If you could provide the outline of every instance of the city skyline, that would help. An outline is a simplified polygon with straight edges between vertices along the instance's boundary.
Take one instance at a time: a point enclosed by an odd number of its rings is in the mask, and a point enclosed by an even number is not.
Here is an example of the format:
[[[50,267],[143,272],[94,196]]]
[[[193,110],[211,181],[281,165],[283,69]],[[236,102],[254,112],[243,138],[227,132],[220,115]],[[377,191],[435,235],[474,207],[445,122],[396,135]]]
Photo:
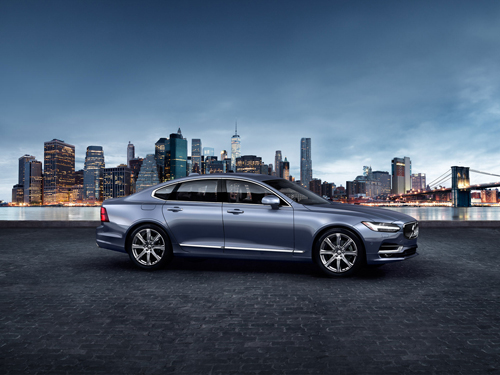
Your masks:
[[[140,157],[154,152],[154,142],[182,128],[185,139],[201,138],[204,146],[231,152],[230,140],[236,120],[241,138],[241,155],[255,155],[274,165],[275,151],[280,149],[290,164],[290,175],[300,178],[300,138],[312,138],[313,177],[343,185],[360,174],[363,166],[390,172],[390,161],[396,157],[410,156],[414,173],[426,173],[429,182],[456,164],[500,175],[500,152],[496,143],[500,133],[500,76],[498,72],[500,28],[500,3],[493,1],[463,2],[460,7],[449,1],[419,2],[287,2],[183,2],[176,6],[163,2],[65,3],[3,2],[0,6],[0,81],[0,167],[2,171],[0,199],[10,202],[12,187],[16,182],[18,158],[27,153],[43,161],[43,142],[56,138],[76,146],[76,169],[82,169],[87,146],[102,145],[108,166],[126,164],[126,145],[132,140]],[[487,182],[487,177],[471,174],[471,183]]]

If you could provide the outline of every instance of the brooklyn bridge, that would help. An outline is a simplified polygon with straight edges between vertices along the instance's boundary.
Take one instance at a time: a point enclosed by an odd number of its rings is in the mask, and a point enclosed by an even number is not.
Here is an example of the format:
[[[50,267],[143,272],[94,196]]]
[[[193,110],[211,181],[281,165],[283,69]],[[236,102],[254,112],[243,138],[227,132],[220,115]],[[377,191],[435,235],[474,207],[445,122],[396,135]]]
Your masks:
[[[500,175],[474,170],[468,167],[456,166],[452,166],[451,171],[447,171],[428,185],[429,189],[414,191],[398,196],[406,200],[428,200],[441,201],[446,200],[451,192],[452,203],[454,207],[471,207],[471,191],[483,190],[500,186],[500,181],[471,185],[470,182],[470,172],[496,177],[500,177]],[[451,187],[448,188],[440,186],[450,181],[451,178]]]

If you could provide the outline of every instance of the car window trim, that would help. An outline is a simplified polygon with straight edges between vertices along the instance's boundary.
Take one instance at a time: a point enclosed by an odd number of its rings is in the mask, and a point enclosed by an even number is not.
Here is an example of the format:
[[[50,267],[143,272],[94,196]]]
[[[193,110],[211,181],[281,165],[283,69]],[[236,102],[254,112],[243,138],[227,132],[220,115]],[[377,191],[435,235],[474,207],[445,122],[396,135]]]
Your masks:
[[[161,189],[172,184],[178,184],[171,193],[174,193],[183,182],[199,181],[204,180],[221,180],[221,186],[220,191],[218,188],[218,193],[224,193],[221,196],[221,200],[216,202],[202,202],[205,203],[215,203],[238,204],[244,204],[248,205],[251,203],[235,203],[225,202],[223,196],[227,193],[226,182],[228,180],[236,180],[250,182],[260,186],[267,190],[271,193],[276,196],[282,201],[289,207],[294,207],[279,193],[277,193],[263,183],[259,181],[250,179],[228,176],[222,177],[206,177],[191,179],[183,181],[178,181],[172,180],[172,183],[168,183],[154,190],[150,195],[154,198],[160,200],[163,202],[189,202],[191,201],[164,200],[155,196],[156,191]],[[259,205],[258,203],[253,205]]]
[[[227,180],[233,180],[244,181],[252,183],[261,187],[265,189],[275,196],[277,196],[280,200],[286,204],[286,206],[284,205],[285,206],[292,207],[289,203],[274,191],[264,184],[260,183],[260,181],[257,181],[248,179],[232,177],[224,177],[223,180],[225,180],[223,186],[224,184],[224,189],[227,197],[227,188],[226,184]],[[228,202],[224,200],[223,203],[228,204],[232,204],[251,205],[266,206],[261,203],[260,204],[252,203],[230,202]]]

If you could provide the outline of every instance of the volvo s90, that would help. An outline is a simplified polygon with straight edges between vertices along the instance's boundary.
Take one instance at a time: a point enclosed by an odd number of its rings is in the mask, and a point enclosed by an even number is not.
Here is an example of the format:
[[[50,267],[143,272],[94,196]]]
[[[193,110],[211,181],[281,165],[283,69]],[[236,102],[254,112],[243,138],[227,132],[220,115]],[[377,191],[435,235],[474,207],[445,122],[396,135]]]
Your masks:
[[[296,260],[315,263],[328,276],[347,276],[357,271],[363,264],[378,265],[408,259],[417,255],[418,222],[410,216],[390,210],[331,202],[290,181],[272,176],[241,173],[228,173],[191,176],[163,183],[126,197],[106,200],[101,207],[101,224],[97,229],[97,243],[99,247],[127,253],[134,264],[143,269],[151,270],[163,267],[174,257],[220,257],[250,259]]]

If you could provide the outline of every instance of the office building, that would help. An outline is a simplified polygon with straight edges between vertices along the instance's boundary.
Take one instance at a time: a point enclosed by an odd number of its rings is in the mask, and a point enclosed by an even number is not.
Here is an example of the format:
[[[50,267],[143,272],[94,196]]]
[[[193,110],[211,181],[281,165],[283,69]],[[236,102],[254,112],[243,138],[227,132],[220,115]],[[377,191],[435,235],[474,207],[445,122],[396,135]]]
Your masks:
[[[262,161],[261,157],[258,157],[254,155],[244,155],[236,158],[236,171],[234,172],[241,173],[248,173],[261,174],[261,167]]]
[[[497,190],[487,189],[483,190],[481,190],[481,203],[498,203]]]
[[[321,196],[322,195],[321,186],[322,182],[321,179],[315,178],[310,181],[309,180],[309,184],[308,189],[314,193]]]
[[[194,173],[201,173],[202,148],[202,144],[201,139],[192,139],[192,149],[191,154],[192,172]]]
[[[75,170],[75,147],[60,140],[55,139],[44,143],[44,174],[43,203],[47,205],[69,202],[70,198],[70,191],[74,184],[75,178],[74,174]]]
[[[27,154],[25,154],[25,155],[19,158],[19,162],[18,179],[18,184],[20,185],[24,185],[25,171],[25,164],[31,160],[35,160],[35,157]]]
[[[17,184],[13,186],[12,191],[12,203],[15,204],[23,204],[24,202],[24,185],[20,184]]]
[[[154,154],[148,154],[142,163],[140,170],[139,175],[136,182],[136,192],[140,192],[140,191],[152,186],[156,185],[160,183],[158,176],[157,165]]]
[[[181,129],[179,128],[177,133],[170,134],[170,180],[186,177],[187,173],[187,140],[182,137]]]
[[[301,138],[301,156],[300,173],[300,177],[301,183],[303,187],[309,188],[309,183],[312,179],[312,171],[311,148],[311,138]]]
[[[156,166],[158,174],[158,178],[160,182],[162,182],[170,180],[170,140],[167,138],[160,138],[155,144],[155,158],[157,166]]]
[[[232,136],[231,141],[231,169],[236,172],[237,166],[237,160],[241,155],[241,150],[240,137],[237,133],[237,124],[236,122],[235,129],[235,134]]]
[[[220,153],[220,160],[224,160],[228,158],[228,154],[226,150],[222,150]]]
[[[329,183],[326,181],[324,181],[321,185],[321,196],[330,198],[333,197],[336,186],[334,183]]]
[[[394,158],[391,163],[392,165],[392,194],[404,194],[411,189],[411,162],[409,157],[405,157],[403,158]]]
[[[222,173],[226,173],[226,161],[222,160],[210,160],[209,158],[209,162],[205,164],[205,174]]]
[[[365,180],[373,180],[373,174],[371,166],[364,166],[363,169],[363,175],[365,178]]]
[[[132,187],[132,193],[136,193],[136,182],[138,178],[141,167],[142,166],[143,158],[135,158],[131,160],[130,159],[130,164],[132,183],[131,181]]]
[[[135,158],[135,148],[133,144],[132,145],[130,141],[129,140],[129,144],[127,146],[127,165],[130,169],[130,160],[131,160]]]
[[[346,188],[345,188],[347,199],[357,198],[362,197],[366,197],[366,183],[368,183],[364,180],[356,180],[352,181],[347,181],[346,184]]]
[[[81,170],[75,171],[75,185],[82,185],[83,187],[84,179],[84,171],[83,169]]]
[[[281,177],[287,180],[291,180],[290,171],[290,166],[288,161],[286,157],[282,163],[282,175]]]
[[[372,177],[374,181],[376,181],[380,182],[380,195],[387,195],[391,194],[391,177],[389,173],[390,172],[382,171],[373,171],[372,173]]]
[[[274,163],[275,170],[274,175],[277,177],[282,177],[282,154],[281,150],[277,150],[275,153],[275,165]]]
[[[103,196],[104,200],[114,198],[124,197],[131,194],[131,169],[124,165],[119,165],[118,167],[112,168],[103,168],[103,188]]]
[[[87,149],[84,167],[83,182],[83,200],[87,203],[93,204],[101,202],[103,199],[103,192],[102,188],[103,182],[103,170],[105,167],[104,155],[102,146],[88,146]],[[75,185],[77,185],[75,178]]]
[[[426,174],[424,173],[418,173],[416,174],[412,174],[411,177],[411,184],[412,190],[425,190],[426,188]]]
[[[214,156],[215,156],[215,152],[213,147],[203,147],[203,157]]]
[[[42,162],[31,159],[26,161],[24,169],[25,173],[24,182],[24,193],[23,195],[24,203],[30,205],[39,205],[43,204],[43,187],[42,166]]]

